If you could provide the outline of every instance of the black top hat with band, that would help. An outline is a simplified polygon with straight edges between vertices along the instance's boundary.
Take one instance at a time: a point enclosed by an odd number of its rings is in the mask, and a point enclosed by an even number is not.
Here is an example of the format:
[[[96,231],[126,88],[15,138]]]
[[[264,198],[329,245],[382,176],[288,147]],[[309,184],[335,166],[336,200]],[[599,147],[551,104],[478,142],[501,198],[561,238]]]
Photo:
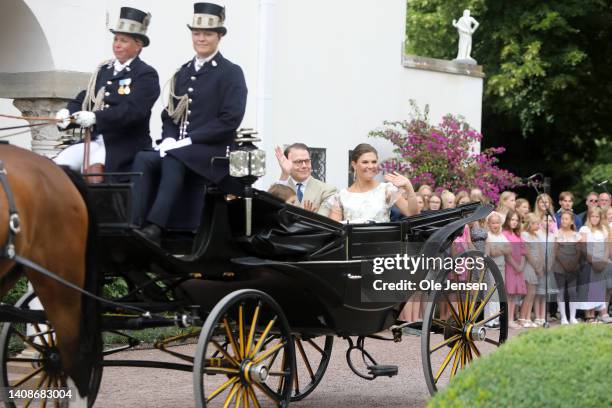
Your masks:
[[[129,7],[122,7],[120,11],[120,17],[118,21],[116,29],[109,30],[114,34],[125,34],[130,35],[143,41],[143,46],[145,47],[149,45],[150,41],[146,34],[147,29],[149,25],[151,17],[151,13],[146,13],[137,9]]]
[[[225,8],[219,5],[211,3],[194,3],[194,13],[192,25],[187,25],[189,29],[194,30],[198,29],[201,30],[208,30],[215,31],[223,35],[227,34],[227,30],[224,26],[225,16]]]

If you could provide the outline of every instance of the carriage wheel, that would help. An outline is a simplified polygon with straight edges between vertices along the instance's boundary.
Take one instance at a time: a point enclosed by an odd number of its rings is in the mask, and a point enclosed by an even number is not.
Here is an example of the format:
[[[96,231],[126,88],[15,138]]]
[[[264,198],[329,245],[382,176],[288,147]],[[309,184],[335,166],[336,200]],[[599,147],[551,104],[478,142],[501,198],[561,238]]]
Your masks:
[[[508,318],[507,301],[504,283],[500,270],[491,258],[478,251],[469,251],[459,256],[476,257],[483,257],[485,264],[484,269],[476,269],[465,272],[467,278],[463,282],[482,283],[487,285],[478,290],[431,291],[424,315],[421,338],[421,350],[424,373],[429,391],[432,395],[447,384],[458,372],[484,353],[490,352],[501,345],[507,338],[507,328]],[[447,274],[441,272],[435,280],[445,287],[448,279],[452,282],[462,282],[456,273]],[[445,305],[448,310],[448,317],[441,314],[441,305]],[[500,328],[492,329],[486,325],[498,324]]]
[[[62,369],[59,352],[55,342],[55,330],[46,324],[4,323],[0,336],[0,376],[2,391],[6,406],[12,408],[17,406],[8,399],[10,390],[38,390],[42,391],[67,387],[66,376]],[[92,407],[97,396],[102,377],[102,365],[98,363],[91,374],[87,403],[88,407]],[[27,399],[23,400],[24,407],[36,405],[54,407],[64,406],[66,401],[59,398],[35,399]],[[26,293],[14,306],[20,308],[29,310],[31,301],[37,296],[33,293]],[[101,363],[101,352],[99,356]]]
[[[293,385],[293,391],[291,397],[291,402],[300,401],[310,394],[318,385],[322,379],[329,364],[330,359],[333,346],[333,336],[329,336],[307,337],[300,334],[293,335],[296,362],[296,366],[294,370],[295,374]],[[280,384],[280,380],[275,384],[266,384],[270,391],[276,393]],[[282,360],[284,358],[281,354],[279,358]],[[274,346],[274,342],[270,345]]]
[[[194,391],[197,407],[229,406],[242,407],[259,407],[265,400],[283,408],[289,403],[294,376],[295,356],[294,346],[288,323],[282,311],[274,299],[261,291],[246,289],[233,292],[224,297],[209,314],[201,331],[194,362]],[[271,384],[280,384],[276,392],[270,392]]]

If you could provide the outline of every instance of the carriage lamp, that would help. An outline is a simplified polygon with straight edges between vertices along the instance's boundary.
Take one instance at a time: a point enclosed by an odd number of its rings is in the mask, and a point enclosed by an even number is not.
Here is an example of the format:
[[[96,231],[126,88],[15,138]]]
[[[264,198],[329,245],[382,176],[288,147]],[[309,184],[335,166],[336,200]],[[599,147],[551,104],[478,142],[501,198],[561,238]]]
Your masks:
[[[265,151],[258,149],[253,143],[262,140],[254,136],[258,133],[252,129],[242,129],[238,131],[235,141],[237,146],[229,155],[229,165],[230,175],[237,178],[244,186],[245,216],[245,232],[247,236],[251,236],[252,224],[252,198],[253,196],[252,185],[257,179],[265,174]]]
[[[253,142],[258,142],[262,140],[254,136],[258,133],[252,129],[240,129],[235,140],[237,147],[229,153],[229,157],[230,175],[240,179],[246,185],[251,185],[255,182],[257,178],[265,175],[265,151],[258,149]]]

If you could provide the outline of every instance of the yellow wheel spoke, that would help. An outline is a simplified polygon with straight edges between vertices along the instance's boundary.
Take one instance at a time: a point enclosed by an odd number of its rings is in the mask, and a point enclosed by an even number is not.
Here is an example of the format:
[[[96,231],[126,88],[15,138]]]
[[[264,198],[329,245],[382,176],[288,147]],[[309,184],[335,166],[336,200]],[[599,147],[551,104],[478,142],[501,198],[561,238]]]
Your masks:
[[[442,327],[447,327],[447,326],[457,331],[461,331],[459,328],[451,325],[449,323],[439,319],[434,319],[436,318],[432,319],[432,322]]]
[[[240,370],[236,368],[213,367],[212,367],[205,367],[204,370],[205,373],[220,373],[235,374],[239,374]]]
[[[248,388],[244,387],[243,388],[242,396],[243,398],[243,403],[245,408],[249,408],[249,401]]]
[[[42,371],[42,370],[46,367],[42,366],[36,369],[29,374],[23,377],[18,381],[12,384],[13,387],[18,387],[29,380]]]
[[[473,314],[470,316],[469,321],[473,322],[480,313],[485,306],[487,304],[494,293],[497,287],[497,284],[494,284],[491,288],[487,294],[484,299]]]
[[[243,359],[245,355],[244,344],[245,346],[244,331],[243,310],[243,308],[242,303],[239,307],[239,319],[238,323],[239,327],[239,336],[240,350],[240,354],[239,354]]]
[[[469,343],[471,348],[472,348],[477,357],[480,357],[480,353],[475,343],[471,341]]]
[[[249,355],[249,358],[253,358],[260,350],[270,330],[273,326],[277,320],[277,316],[274,316],[274,317],[268,324],[261,335],[257,343],[254,348]]]
[[[258,383],[251,383],[255,386],[267,396],[269,399],[275,403],[278,403],[278,401],[275,395],[274,395],[269,391]]]
[[[296,338],[295,341],[298,347],[299,352],[306,365],[306,367],[313,382],[315,380],[315,376],[302,344],[300,340]],[[297,374],[297,369],[296,372]]]
[[[467,361],[468,363],[472,361],[473,360],[473,356],[471,351],[470,342],[468,342],[465,346],[467,357]]]
[[[240,353],[236,344],[235,341],[234,337],[230,329],[229,322],[228,324],[227,318],[223,318],[223,322],[226,332],[226,334],[232,347],[237,358],[240,360],[244,358]]]
[[[239,382],[239,377],[234,377],[229,379],[222,384],[216,389],[207,397],[206,402],[208,403],[212,400],[222,392],[229,386],[235,384],[238,380]]]
[[[20,332],[16,330],[13,332],[23,341],[38,351],[42,352],[43,351],[43,347],[39,345],[38,345],[33,342]]]
[[[472,317],[474,316],[473,311],[480,291],[479,289],[475,289],[473,290],[477,293],[474,294],[470,303],[470,306],[468,310],[468,317],[471,321],[475,320]],[[479,278],[477,288],[480,288],[486,274],[487,269],[484,269],[481,274]]]
[[[494,314],[479,322],[474,325],[477,326],[482,326],[482,325],[487,323],[492,320],[501,316],[502,312],[501,309],[500,311]]]
[[[465,314],[463,303],[461,296],[461,294],[458,289],[455,289],[455,294],[457,298],[458,305],[457,309],[459,310],[459,316],[461,319],[461,321],[457,323],[461,324],[465,321],[467,316]],[[455,277],[455,282],[457,283],[459,282],[458,275],[454,273]]]
[[[457,334],[455,335],[450,337],[437,345],[430,350],[430,354],[434,353],[434,352],[443,347],[451,343],[460,339],[461,337],[461,335]]]
[[[239,389],[240,388],[240,384],[238,383],[234,383],[228,395],[225,400],[223,407],[224,408],[228,408],[232,400]]]
[[[214,340],[211,340],[211,342],[233,365],[237,367],[240,365],[232,356],[228,354],[226,350]]]
[[[256,408],[260,408],[260,406],[256,395],[252,388],[252,387],[249,386],[247,389],[247,392],[253,402],[254,407]]]
[[[43,332],[41,329],[39,324],[38,323],[34,323],[34,326],[37,332],[35,336],[40,338],[44,346],[49,347],[49,345],[45,339],[44,336]]]
[[[461,354],[460,350],[457,350],[454,355],[454,357],[450,375],[451,378],[453,378],[457,371],[460,355]]]
[[[271,355],[276,351],[285,345],[285,344],[286,343],[282,342],[273,347],[268,349],[258,356],[257,358],[253,359],[253,363],[258,363]]]
[[[38,390],[46,379],[47,379],[47,375],[45,372],[44,374],[38,382],[34,390]],[[23,407],[24,408],[28,408],[32,402],[34,398],[30,398]]]
[[[454,320],[459,324],[461,324],[461,320],[459,316],[452,303],[448,297],[448,296],[445,292],[444,296]]]
[[[246,346],[245,355],[250,355],[251,345],[252,345],[254,341],[254,337],[258,320],[259,313],[261,305],[261,302],[259,302],[255,310],[252,321],[248,337]]]
[[[47,397],[45,396],[41,403],[41,408],[46,408],[47,401]],[[51,384],[51,380],[52,380],[51,376],[48,376],[47,383],[45,387],[47,389],[49,389]]]
[[[236,393],[235,402],[235,408],[240,408],[241,404],[243,401],[243,397],[244,387],[241,385],[240,384],[238,392]]]
[[[439,379],[441,375],[448,365],[452,356],[457,350],[461,342],[457,341],[453,346],[451,350],[446,357],[443,362],[441,366],[435,376],[434,380],[436,383]]]
[[[465,367],[466,363],[466,354],[465,352],[464,345],[462,342],[461,349],[461,369],[463,369]]]

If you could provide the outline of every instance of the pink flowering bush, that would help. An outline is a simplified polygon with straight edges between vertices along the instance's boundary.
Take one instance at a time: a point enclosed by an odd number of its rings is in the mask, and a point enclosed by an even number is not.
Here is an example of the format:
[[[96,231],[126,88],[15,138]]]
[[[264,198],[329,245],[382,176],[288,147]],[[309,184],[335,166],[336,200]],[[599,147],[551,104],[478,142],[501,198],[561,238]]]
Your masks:
[[[428,106],[422,116],[412,101],[414,117],[411,121],[384,122],[384,128],[370,132],[370,137],[381,137],[390,141],[395,147],[394,152],[398,155],[381,163],[382,170],[386,172],[397,171],[408,175],[412,183],[416,186],[428,184],[438,191],[445,189],[455,192],[479,187],[489,199],[496,202],[500,193],[520,184],[520,179],[508,171],[500,168],[496,164],[499,160],[494,156],[505,151],[504,147],[488,148],[477,154],[473,148],[482,140],[482,134],[471,128],[463,118],[447,114],[437,126],[430,125],[428,121]]]

